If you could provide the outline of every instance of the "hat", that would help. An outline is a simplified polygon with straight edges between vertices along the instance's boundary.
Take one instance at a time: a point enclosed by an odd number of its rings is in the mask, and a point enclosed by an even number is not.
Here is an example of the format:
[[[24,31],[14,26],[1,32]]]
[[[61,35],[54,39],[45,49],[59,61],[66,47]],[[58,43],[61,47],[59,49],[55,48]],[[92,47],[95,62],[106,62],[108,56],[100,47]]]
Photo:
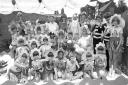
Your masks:
[[[41,53],[39,49],[35,48],[31,50],[30,55],[31,59],[34,60],[34,56],[36,56],[37,59],[37,56],[40,60],[41,57]]]
[[[100,43],[96,45],[95,50],[96,48],[96,53],[99,53],[99,51],[105,53],[106,53],[106,49],[105,44],[100,42]]]
[[[27,44],[26,39],[26,38],[22,36],[18,36],[20,37],[17,37],[17,45],[20,46],[22,44],[26,45]]]
[[[15,28],[18,32],[18,27],[16,23],[14,22],[13,22],[8,26],[9,30],[8,31],[12,34],[13,34],[13,30],[15,30]]]
[[[29,57],[29,53],[27,51],[23,50],[20,55],[20,57],[22,57],[28,59]]]
[[[39,42],[35,39],[33,39],[29,41],[29,46],[31,49],[31,45],[37,45],[38,48],[39,46]]]

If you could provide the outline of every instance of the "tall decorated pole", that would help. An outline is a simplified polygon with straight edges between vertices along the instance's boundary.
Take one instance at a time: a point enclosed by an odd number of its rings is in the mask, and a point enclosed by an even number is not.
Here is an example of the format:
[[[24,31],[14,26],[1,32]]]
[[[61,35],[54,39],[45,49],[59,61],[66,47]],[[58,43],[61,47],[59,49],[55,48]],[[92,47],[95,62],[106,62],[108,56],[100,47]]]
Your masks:
[[[98,0],[95,8],[96,12],[95,10],[95,19],[97,15],[98,17],[99,13],[99,3]]]

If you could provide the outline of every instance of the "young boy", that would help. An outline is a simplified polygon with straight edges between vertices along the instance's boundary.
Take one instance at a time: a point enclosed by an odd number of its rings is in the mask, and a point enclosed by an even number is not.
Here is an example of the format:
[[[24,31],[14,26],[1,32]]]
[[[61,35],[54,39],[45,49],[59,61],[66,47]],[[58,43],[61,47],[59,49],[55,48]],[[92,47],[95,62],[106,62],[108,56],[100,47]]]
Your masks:
[[[66,65],[66,61],[64,57],[64,52],[62,51],[58,51],[57,56],[55,60],[55,69],[54,67],[55,75],[56,79],[61,79],[59,78],[64,79],[65,79],[66,74],[65,76]]]

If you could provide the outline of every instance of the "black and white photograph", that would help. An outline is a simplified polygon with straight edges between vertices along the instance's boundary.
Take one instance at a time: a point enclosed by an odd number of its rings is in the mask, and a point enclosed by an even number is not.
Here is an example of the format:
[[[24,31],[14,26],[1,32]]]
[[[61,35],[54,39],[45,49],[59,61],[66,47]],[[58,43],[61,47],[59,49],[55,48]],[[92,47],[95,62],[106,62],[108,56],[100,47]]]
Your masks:
[[[0,0],[0,85],[128,85],[128,0]]]

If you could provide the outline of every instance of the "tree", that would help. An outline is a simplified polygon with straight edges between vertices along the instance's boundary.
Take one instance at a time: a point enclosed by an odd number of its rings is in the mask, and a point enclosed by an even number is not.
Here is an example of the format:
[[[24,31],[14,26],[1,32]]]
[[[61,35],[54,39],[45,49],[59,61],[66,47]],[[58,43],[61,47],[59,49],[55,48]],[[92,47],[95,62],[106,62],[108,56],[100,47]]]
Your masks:
[[[127,4],[123,1],[125,0],[119,0],[117,10],[116,8],[116,13],[119,14],[121,14],[125,12],[128,8],[126,5]]]

